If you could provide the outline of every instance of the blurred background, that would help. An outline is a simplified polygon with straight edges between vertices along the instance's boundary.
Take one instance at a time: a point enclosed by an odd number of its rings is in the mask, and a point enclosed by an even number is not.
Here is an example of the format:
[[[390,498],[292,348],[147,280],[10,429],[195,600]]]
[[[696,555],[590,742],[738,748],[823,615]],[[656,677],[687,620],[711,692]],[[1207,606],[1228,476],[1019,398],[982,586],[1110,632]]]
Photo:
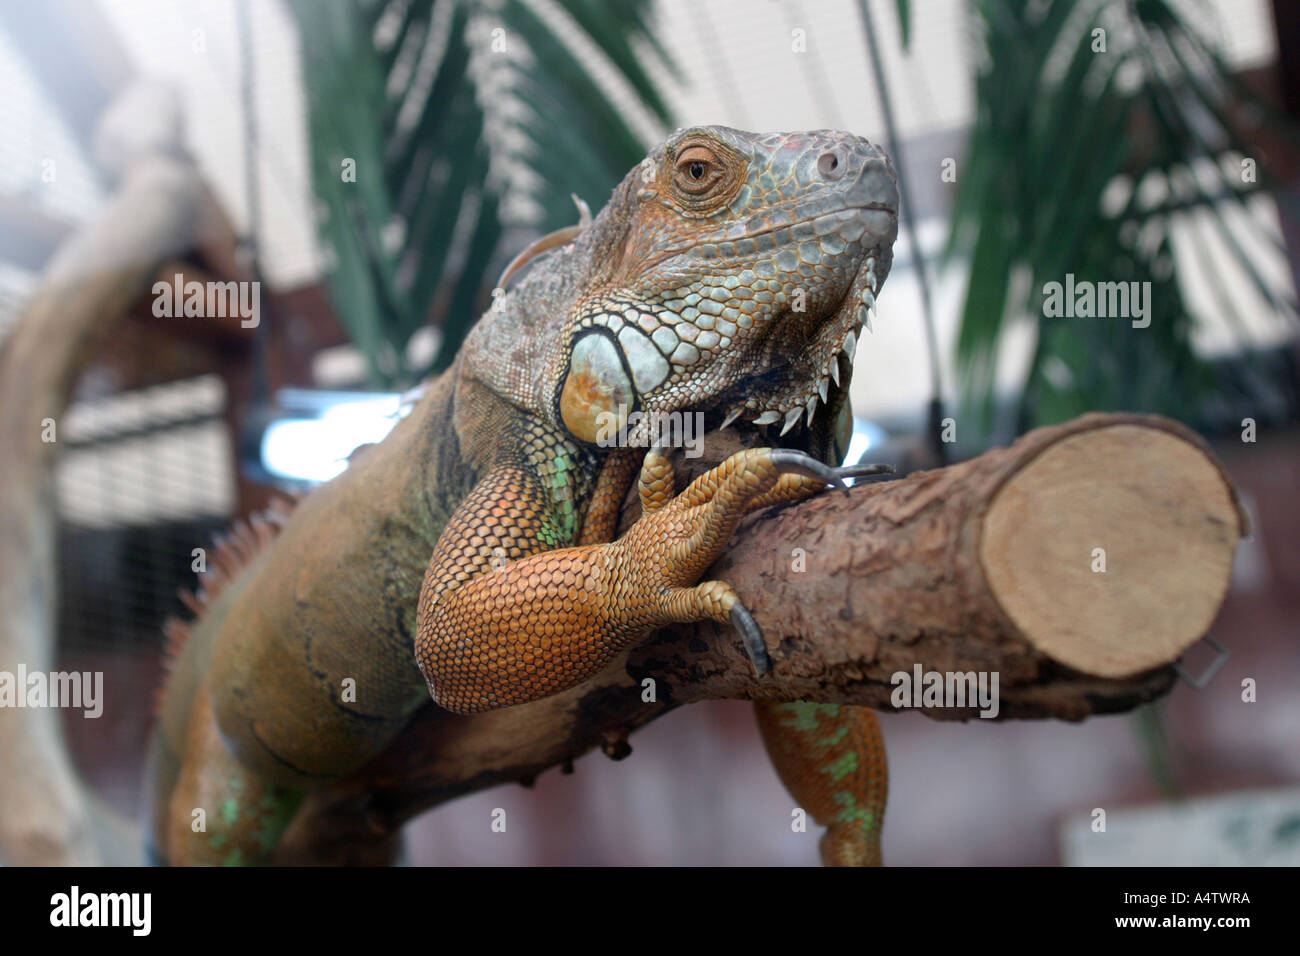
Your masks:
[[[137,218],[130,203],[168,201],[139,171],[162,164],[187,182],[184,214],[170,218],[157,279],[261,280],[261,321],[157,316],[151,293],[102,314],[70,367],[51,488],[57,610],[48,636],[58,669],[105,672],[105,716],[58,715],[77,771],[116,809],[135,814],[165,618],[183,613],[176,588],[194,585],[190,553],[236,517],[338,474],[352,449],[391,428],[400,393],[447,366],[505,264],[535,237],[576,221],[573,193],[597,209],[646,149],[680,126],[717,123],[753,130],[845,128],[886,146],[901,171],[905,219],[873,335],[860,345],[852,387],[857,453],[914,470],[969,456],[1033,427],[1096,409],[1162,412],[1190,424],[1208,438],[1238,484],[1253,524],[1214,635],[1231,655],[1203,690],[1180,683],[1166,700],[1134,714],[1082,722],[936,722],[916,713],[883,717],[892,780],[883,847],[888,864],[1300,863],[1300,358],[1295,290],[1300,242],[1300,13],[1288,0],[609,0],[0,0],[0,349],[27,322],[64,334],[42,291],[111,249]],[[634,735],[626,762],[589,754],[568,774],[465,797],[410,825],[407,861],[419,864],[815,864],[817,835],[790,832],[790,802],[768,765],[747,704],[721,701],[674,712]],[[1065,278],[1151,282],[1151,324],[1043,317],[1043,284]],[[489,832],[494,807],[508,809],[509,833]],[[5,404],[5,434],[32,427]],[[1199,673],[1215,654],[1200,647],[1186,664]],[[1089,829],[1096,807],[1108,811],[1107,834]],[[938,440],[945,418],[955,423],[955,443]]]

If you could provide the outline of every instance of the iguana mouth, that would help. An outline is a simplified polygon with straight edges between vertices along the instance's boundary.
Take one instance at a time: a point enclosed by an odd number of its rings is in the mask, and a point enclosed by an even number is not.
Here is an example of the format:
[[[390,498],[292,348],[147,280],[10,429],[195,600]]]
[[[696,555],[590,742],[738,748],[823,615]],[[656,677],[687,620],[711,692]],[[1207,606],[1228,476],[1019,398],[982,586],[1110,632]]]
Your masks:
[[[895,215],[896,211],[889,203],[872,202],[848,204],[797,218],[775,221],[769,220],[760,228],[750,229],[747,224],[737,224],[726,234],[705,237],[685,245],[669,249],[645,261],[642,267],[651,268],[677,256],[691,252],[703,259],[717,258],[717,247],[721,242],[745,239],[750,240],[760,240],[785,230],[793,230],[800,226],[818,226],[863,214],[870,211],[880,211]],[[766,251],[777,248],[780,244],[773,241],[756,243],[758,251]]]

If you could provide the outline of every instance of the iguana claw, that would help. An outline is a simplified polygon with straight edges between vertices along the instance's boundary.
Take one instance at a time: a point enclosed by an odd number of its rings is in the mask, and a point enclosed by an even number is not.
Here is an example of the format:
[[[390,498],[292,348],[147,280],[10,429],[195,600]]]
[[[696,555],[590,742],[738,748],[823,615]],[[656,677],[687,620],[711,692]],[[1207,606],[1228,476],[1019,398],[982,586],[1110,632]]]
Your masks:
[[[842,479],[894,473],[893,467],[885,464],[858,465],[839,467],[829,466],[801,451],[794,449],[774,449],[771,454],[772,460],[781,470],[800,474],[838,488],[847,494],[848,488]]]
[[[741,637],[747,654],[758,678],[764,677],[770,668],[770,662],[763,637],[760,629],[750,613],[738,600],[730,611],[731,622]]]
[[[843,478],[857,478],[881,475],[891,475],[895,473],[894,466],[887,464],[872,464],[861,463],[851,466],[843,466],[835,470]]]

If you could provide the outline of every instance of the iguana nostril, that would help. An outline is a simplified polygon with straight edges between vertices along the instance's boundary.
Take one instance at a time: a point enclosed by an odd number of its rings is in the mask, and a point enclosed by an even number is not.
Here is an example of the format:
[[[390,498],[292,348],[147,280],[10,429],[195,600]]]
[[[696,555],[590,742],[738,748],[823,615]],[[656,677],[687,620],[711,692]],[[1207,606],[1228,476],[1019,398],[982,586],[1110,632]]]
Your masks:
[[[831,181],[837,180],[843,176],[846,164],[842,159],[837,151],[830,151],[821,155],[818,160],[817,169],[822,178]]]

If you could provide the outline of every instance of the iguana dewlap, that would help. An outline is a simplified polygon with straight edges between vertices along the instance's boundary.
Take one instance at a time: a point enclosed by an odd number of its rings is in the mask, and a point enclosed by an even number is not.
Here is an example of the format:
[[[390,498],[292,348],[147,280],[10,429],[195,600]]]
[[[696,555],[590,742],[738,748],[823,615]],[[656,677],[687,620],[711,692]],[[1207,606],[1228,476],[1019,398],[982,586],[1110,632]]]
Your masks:
[[[745,513],[816,494],[849,472],[822,464],[842,460],[851,356],[891,262],[898,198],[893,170],[883,152],[858,137],[831,131],[760,135],[709,126],[678,131],[626,177],[600,214],[569,243],[553,247],[476,324],[456,361],[385,441],[358,456],[346,473],[307,496],[289,517],[243,529],[221,551],[194,624],[174,628],[183,641],[164,692],[151,767],[153,851],[174,864],[266,861],[307,794],[358,770],[391,749],[406,746],[412,715],[432,698],[443,708],[466,714],[535,700],[571,688],[607,665],[619,651],[661,625],[709,619],[733,626],[760,674],[769,665],[763,639],[736,592],[724,581],[701,580]],[[759,725],[781,777],[802,807],[829,829],[822,845],[826,862],[877,863],[886,785],[883,749],[874,715],[868,709],[798,703],[761,705]],[[792,447],[742,450],[676,494],[668,458],[646,448],[655,414],[700,413],[710,430],[740,419]],[[618,510],[632,482],[638,483],[643,516],[615,541]]]

